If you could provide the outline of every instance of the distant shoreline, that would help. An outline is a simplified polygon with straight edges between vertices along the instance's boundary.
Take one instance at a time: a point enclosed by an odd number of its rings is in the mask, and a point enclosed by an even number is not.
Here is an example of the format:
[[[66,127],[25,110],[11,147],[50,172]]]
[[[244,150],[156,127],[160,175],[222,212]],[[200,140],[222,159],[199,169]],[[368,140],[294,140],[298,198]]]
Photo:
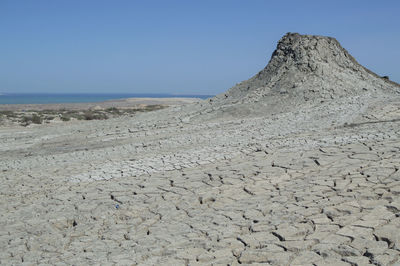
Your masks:
[[[5,93],[1,92],[0,95],[0,105],[7,104],[48,104],[71,103],[88,103],[101,102],[113,100],[114,101],[121,100],[129,98],[196,98],[205,99],[214,96],[212,95],[201,95],[167,94],[157,94],[153,93],[147,94],[123,93],[54,93]]]
[[[109,100],[99,102],[61,103],[52,103],[30,104],[0,104],[0,111],[27,111],[58,110],[62,109],[69,110],[89,110],[95,108],[99,108],[104,109],[113,107],[122,109],[135,107],[140,106],[159,105],[166,106],[179,105],[191,103],[203,100],[199,98],[181,98],[177,97],[165,98],[142,98],[125,98],[121,99]]]

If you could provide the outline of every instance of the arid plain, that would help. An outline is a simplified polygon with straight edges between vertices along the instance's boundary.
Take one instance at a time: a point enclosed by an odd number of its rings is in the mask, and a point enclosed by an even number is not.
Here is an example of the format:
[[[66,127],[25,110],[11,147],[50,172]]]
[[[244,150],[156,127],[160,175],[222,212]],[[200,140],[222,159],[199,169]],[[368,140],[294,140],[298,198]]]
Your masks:
[[[400,88],[397,83],[378,76],[362,66],[333,38],[289,33],[281,39],[268,65],[256,75],[212,99],[170,107],[165,109],[105,120],[71,121],[23,127],[17,125],[0,127],[0,265],[93,265],[332,265],[399,265],[400,259]]]

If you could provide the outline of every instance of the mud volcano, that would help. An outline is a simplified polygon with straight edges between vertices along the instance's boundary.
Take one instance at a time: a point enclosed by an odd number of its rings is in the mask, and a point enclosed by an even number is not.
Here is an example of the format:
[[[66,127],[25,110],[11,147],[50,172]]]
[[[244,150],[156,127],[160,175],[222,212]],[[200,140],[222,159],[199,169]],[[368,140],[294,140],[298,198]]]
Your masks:
[[[306,104],[316,104],[336,99],[367,95],[377,97],[400,93],[400,85],[387,79],[387,77],[381,77],[359,64],[340,44],[335,38],[329,37],[309,35],[301,35],[297,33],[287,33],[280,40],[267,66],[251,78],[238,84],[211,101],[215,110],[222,106],[225,111],[239,115],[261,112],[275,112],[291,110],[296,106]],[[240,107],[232,108],[231,104],[245,104]],[[255,106],[251,103],[259,103]]]

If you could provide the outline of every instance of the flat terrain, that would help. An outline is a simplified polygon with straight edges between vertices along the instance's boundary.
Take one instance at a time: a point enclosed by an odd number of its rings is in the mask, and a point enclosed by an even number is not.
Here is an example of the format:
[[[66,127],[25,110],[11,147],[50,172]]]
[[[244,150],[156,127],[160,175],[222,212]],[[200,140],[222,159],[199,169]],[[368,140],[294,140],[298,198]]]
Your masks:
[[[204,119],[199,107],[207,105],[205,101],[194,105],[173,107],[157,111],[99,121],[71,121],[63,123],[0,128],[0,263],[11,265],[27,264],[80,265],[96,264],[135,265],[246,265],[250,264],[295,265],[393,265],[399,263],[400,245],[400,98],[375,98],[360,98],[338,100],[316,106],[304,106],[294,111],[265,116]]]
[[[100,102],[78,103],[66,103],[32,104],[0,104],[0,111],[16,111],[33,110],[37,111],[50,110],[57,110],[61,109],[74,110],[81,110],[97,108],[103,108],[103,109],[115,107],[116,108],[131,108],[135,106],[142,105],[165,105],[169,106],[173,105],[177,105],[196,102],[200,100],[197,98],[127,98],[123,99],[119,99]]]
[[[132,116],[139,112],[145,112],[157,110],[170,106],[174,106],[197,102],[201,99],[195,98],[127,98],[100,102],[78,103],[64,103],[42,104],[0,104],[0,126],[27,126],[32,124],[55,123],[73,120],[103,120],[124,115]]]

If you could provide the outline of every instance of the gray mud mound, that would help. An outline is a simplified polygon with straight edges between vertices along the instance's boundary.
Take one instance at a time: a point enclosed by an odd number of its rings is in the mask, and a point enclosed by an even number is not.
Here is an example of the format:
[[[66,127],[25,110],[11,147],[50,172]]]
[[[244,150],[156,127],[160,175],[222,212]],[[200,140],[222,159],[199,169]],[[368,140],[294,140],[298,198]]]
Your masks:
[[[219,98],[228,97],[227,101],[251,101],[268,100],[266,98],[278,95],[288,95],[288,98],[294,98],[297,102],[327,100],[337,98],[356,95],[369,91],[393,92],[400,89],[394,83],[382,78],[359,64],[340,44],[336,39],[329,37],[306,35],[300,35],[296,33],[287,33],[279,42],[277,48],[274,52],[268,65],[254,77],[235,86]]]
[[[245,116],[253,114],[279,113],[296,109],[300,106],[314,106],[322,103],[335,101],[341,104],[347,100],[351,101],[354,97],[381,98],[400,93],[400,88],[399,84],[379,76],[361,65],[344,49],[336,39],[330,37],[307,35],[301,35],[297,33],[287,33],[280,40],[267,66],[253,77],[234,86],[225,93],[219,95],[209,100],[209,104],[204,104],[199,108],[193,108],[200,114],[208,113],[208,117],[225,116]]]

